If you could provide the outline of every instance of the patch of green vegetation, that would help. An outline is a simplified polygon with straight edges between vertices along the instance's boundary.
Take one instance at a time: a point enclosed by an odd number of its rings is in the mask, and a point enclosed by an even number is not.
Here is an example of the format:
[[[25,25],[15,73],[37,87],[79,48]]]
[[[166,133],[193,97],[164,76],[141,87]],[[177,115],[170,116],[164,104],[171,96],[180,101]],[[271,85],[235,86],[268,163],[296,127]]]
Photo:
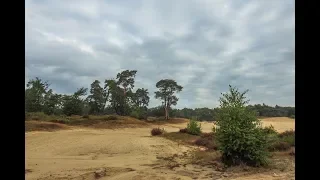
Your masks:
[[[229,92],[222,94],[222,97],[220,99],[220,109],[217,118],[217,126],[219,127],[216,131],[217,139],[219,143],[219,149],[222,153],[222,158],[223,162],[227,165],[238,165],[243,163],[249,165],[256,166],[267,165],[268,150],[267,152],[268,143],[267,139],[264,133],[258,125],[260,124],[260,120],[256,117],[256,113],[245,106],[249,102],[246,99],[245,94],[249,91],[239,92],[238,89],[229,85]]]
[[[201,130],[201,124],[197,121],[195,119],[191,119],[187,125],[187,133],[191,134],[192,135],[200,135],[202,131]]]

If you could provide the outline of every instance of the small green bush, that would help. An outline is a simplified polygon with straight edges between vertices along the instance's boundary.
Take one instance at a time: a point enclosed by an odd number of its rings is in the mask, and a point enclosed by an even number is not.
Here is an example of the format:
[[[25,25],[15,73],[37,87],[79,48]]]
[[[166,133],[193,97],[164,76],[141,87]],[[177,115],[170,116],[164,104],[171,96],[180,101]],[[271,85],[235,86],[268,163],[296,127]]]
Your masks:
[[[189,134],[196,135],[200,135],[201,133],[201,124],[196,121],[195,119],[191,119],[189,123],[187,125],[187,130]]]
[[[271,124],[269,127],[265,127],[261,130],[266,134],[268,135],[271,134],[277,134],[277,132]]]

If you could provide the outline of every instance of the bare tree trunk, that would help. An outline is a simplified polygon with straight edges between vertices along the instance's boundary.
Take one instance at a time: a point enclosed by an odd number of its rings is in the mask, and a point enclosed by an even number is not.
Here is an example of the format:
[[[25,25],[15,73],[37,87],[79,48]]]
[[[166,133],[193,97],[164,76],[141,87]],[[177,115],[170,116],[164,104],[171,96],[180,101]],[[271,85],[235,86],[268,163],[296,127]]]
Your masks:
[[[167,119],[167,113],[168,115],[167,110],[167,99],[165,99],[164,103],[165,117],[166,121]]]
[[[165,119],[168,120],[169,118],[168,108],[165,106]]]
[[[166,108],[167,110],[167,120],[169,120],[169,111],[170,107],[168,103]]]

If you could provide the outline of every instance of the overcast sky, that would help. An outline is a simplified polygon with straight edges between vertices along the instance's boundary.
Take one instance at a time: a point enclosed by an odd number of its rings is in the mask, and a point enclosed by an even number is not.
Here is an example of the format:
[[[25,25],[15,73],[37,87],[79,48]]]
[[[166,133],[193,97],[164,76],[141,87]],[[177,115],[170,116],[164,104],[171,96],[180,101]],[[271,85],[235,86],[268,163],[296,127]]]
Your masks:
[[[135,87],[148,88],[151,98],[149,106],[153,107],[162,103],[154,98],[155,85],[160,79],[169,78],[176,80],[185,89],[178,95],[179,99],[177,108],[190,107],[217,107],[220,93],[227,91],[229,84],[236,86],[241,90],[250,89],[248,96],[252,103],[264,103],[270,105],[294,106],[295,100],[295,29],[294,0],[289,0],[26,0],[25,17],[26,81],[32,78],[39,77],[52,83],[51,87],[58,93],[72,93],[82,86],[87,87],[96,79],[102,82],[106,79],[115,77],[118,72],[128,69],[137,71]]]

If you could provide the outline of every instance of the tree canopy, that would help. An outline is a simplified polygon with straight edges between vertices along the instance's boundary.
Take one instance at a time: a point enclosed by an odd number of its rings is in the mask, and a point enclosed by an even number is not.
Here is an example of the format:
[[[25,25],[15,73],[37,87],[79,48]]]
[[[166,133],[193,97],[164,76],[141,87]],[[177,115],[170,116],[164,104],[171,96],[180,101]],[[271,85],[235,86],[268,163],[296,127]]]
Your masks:
[[[95,80],[90,84],[90,89],[83,87],[77,90],[71,95],[55,93],[50,87],[49,81],[45,81],[38,77],[30,80],[27,84],[25,91],[25,112],[43,112],[50,115],[53,114],[78,115],[93,114],[97,115],[106,114],[131,115],[135,117],[144,119],[148,116],[154,116],[156,117],[163,116],[167,119],[170,117],[190,118],[195,118],[199,120],[211,121],[215,121],[220,108],[210,108],[206,107],[198,108],[188,108],[178,109],[172,108],[179,102],[176,94],[182,91],[183,87],[174,80],[170,79],[162,79],[155,84],[158,90],[155,93],[155,98],[161,100],[159,106],[148,109],[150,99],[148,89],[141,87],[135,87],[135,78],[137,74],[137,70],[125,70],[116,74],[115,78],[109,77],[103,81]],[[258,116],[273,117],[295,117],[295,107],[282,107],[277,105],[273,107],[263,104],[256,104],[254,105],[248,105],[247,108],[257,113]]]
[[[169,119],[169,110],[172,105],[176,105],[179,99],[175,96],[175,93],[182,91],[183,87],[179,85],[178,85],[176,81],[171,79],[165,79],[158,81],[156,84],[156,86],[159,90],[155,92],[155,98],[157,99],[161,99],[164,107],[165,113],[165,118],[168,119]]]

